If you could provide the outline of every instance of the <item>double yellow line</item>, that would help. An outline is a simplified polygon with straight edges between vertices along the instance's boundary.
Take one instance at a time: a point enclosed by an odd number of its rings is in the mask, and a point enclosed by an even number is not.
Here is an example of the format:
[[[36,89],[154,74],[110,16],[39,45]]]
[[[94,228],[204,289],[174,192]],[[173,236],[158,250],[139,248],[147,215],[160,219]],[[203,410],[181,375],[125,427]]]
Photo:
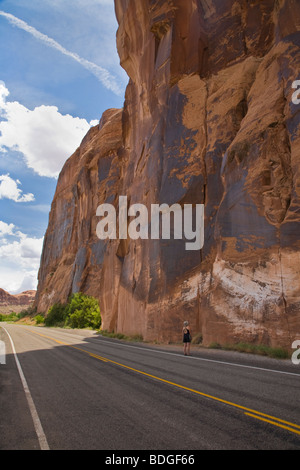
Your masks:
[[[64,343],[48,336],[29,330],[33,333],[54,341],[59,344],[65,345],[85,353],[94,358],[106,363],[110,363],[131,371],[167,384],[171,385],[180,389],[191,392],[198,395],[233,407],[242,410],[246,416],[256,419],[289,431],[300,436],[300,425],[260,412],[235,403],[210,395],[199,391],[167,380],[162,378],[131,367],[126,365],[98,355],[72,345],[68,343]]]

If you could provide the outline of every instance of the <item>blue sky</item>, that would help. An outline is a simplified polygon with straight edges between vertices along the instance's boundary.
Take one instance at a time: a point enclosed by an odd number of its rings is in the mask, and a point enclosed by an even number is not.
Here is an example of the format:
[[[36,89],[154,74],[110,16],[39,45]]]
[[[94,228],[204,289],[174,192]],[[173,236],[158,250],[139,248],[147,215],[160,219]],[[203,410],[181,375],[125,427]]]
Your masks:
[[[11,293],[18,293],[28,289],[35,289],[43,239],[47,227],[50,206],[55,190],[58,175],[65,161],[76,149],[89,128],[97,123],[105,109],[123,106],[125,89],[128,79],[124,71],[119,64],[115,38],[117,27],[113,0],[0,0],[0,228],[0,287]]]

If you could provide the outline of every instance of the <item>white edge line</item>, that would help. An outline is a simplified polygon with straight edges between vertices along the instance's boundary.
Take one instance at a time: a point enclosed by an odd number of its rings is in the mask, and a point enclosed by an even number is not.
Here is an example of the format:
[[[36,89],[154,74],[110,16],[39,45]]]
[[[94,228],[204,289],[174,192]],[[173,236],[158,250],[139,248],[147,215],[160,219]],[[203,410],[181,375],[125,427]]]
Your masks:
[[[291,372],[265,368],[243,364],[234,363],[218,360],[203,358],[202,357],[190,356],[187,360],[196,360],[206,362],[214,363],[233,367],[237,367],[267,372],[280,374],[293,376],[300,377],[300,374]],[[110,345],[130,348],[157,353],[179,357],[183,358],[184,356],[182,354],[144,347],[135,346],[118,342],[113,341],[100,335],[96,337],[91,336],[87,340],[94,340],[98,342],[101,341]],[[61,330],[59,333],[64,334]],[[27,328],[29,332],[31,328]],[[68,336],[70,334],[64,333]],[[70,335],[74,337],[76,335]],[[86,338],[83,339],[86,340]]]
[[[216,360],[198,357],[190,356],[189,359],[197,360],[207,362],[215,363],[234,367],[238,367],[252,369],[261,371],[266,372],[276,373],[294,376],[300,377],[300,374],[291,372],[265,368],[260,367],[234,363]],[[113,342],[102,338],[101,336],[101,340],[106,343],[126,347],[143,350],[169,355],[180,357],[183,357],[183,355],[178,353],[174,353],[170,352],[147,348],[145,347],[134,346],[121,343]],[[91,338],[94,339],[96,338]]]
[[[26,396],[30,411],[33,421],[34,426],[39,442],[41,450],[50,450],[46,437],[44,432],[32,397],[26,380],[24,374],[17,356],[13,341],[10,335],[6,329],[2,326],[9,338],[11,344],[15,359],[18,370],[24,390]]]

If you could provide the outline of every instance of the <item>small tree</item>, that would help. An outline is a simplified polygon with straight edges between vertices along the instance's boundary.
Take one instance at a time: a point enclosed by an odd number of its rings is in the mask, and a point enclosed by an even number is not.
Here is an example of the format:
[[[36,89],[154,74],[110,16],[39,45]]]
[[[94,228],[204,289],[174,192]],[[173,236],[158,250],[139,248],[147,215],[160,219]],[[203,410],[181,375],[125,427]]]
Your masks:
[[[91,328],[96,329],[100,328],[101,324],[101,318],[99,305],[98,300],[94,298],[80,293],[74,293],[71,297],[67,306],[66,311],[66,324],[72,328]]]
[[[35,316],[34,319],[37,325],[43,324],[45,322],[45,318],[41,315],[39,314]]]

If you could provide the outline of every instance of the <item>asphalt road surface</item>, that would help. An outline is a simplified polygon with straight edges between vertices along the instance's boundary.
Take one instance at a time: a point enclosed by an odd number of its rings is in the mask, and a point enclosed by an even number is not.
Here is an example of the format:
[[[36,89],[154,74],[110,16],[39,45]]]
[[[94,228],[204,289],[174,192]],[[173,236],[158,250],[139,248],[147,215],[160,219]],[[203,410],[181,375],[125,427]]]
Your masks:
[[[300,449],[300,411],[299,400],[300,368],[289,360],[283,361],[229,352],[198,349],[186,358],[178,348],[123,342],[106,338],[91,332],[24,326],[1,323],[0,328],[0,339],[5,345],[5,363],[0,365],[0,450],[94,450],[182,450],[277,450]]]

